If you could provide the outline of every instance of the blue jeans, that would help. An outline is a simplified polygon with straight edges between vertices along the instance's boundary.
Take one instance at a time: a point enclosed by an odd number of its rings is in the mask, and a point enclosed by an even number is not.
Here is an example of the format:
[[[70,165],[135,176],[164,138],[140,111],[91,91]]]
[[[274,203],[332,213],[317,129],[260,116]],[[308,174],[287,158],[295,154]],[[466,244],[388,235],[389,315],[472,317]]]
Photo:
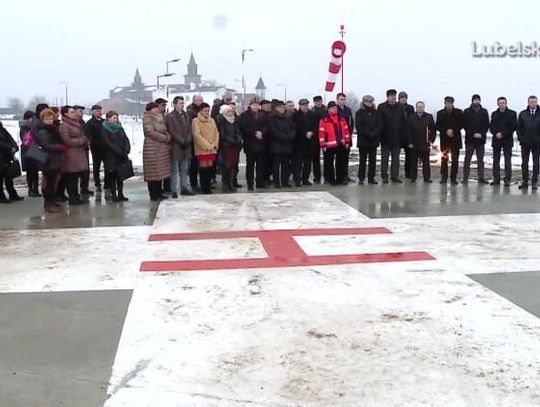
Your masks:
[[[189,169],[190,159],[186,159],[182,160],[171,160],[171,191],[177,193],[185,190],[189,191],[191,190],[189,180]],[[178,184],[180,184],[180,191],[178,188]]]

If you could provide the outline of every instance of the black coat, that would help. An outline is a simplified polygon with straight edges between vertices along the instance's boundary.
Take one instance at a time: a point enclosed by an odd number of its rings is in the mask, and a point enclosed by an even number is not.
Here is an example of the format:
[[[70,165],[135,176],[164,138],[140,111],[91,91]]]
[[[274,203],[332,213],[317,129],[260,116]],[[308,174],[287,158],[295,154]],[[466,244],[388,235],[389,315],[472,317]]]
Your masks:
[[[355,115],[355,120],[357,135],[357,147],[360,149],[370,149],[377,148],[379,144],[383,125],[381,116],[379,111],[374,108],[369,109],[363,106],[362,105]]]
[[[269,152],[272,154],[291,154],[293,150],[293,142],[296,132],[294,122],[291,117],[284,115],[276,114],[270,115],[269,122]]]
[[[14,158],[14,153],[10,152],[14,148],[17,152],[19,148],[16,142],[7,130],[3,126],[0,121],[0,172],[2,172],[5,166],[9,164]]]
[[[492,142],[492,147],[512,148],[514,144],[514,133],[517,127],[517,115],[515,111],[507,109],[503,112],[498,109],[492,113],[491,118],[490,131],[493,135]],[[496,133],[502,133],[502,139],[496,139]]]
[[[115,133],[111,132],[104,127],[102,127],[100,136],[103,147],[105,171],[108,172],[114,172],[119,164],[127,160],[131,149],[130,142],[124,130],[122,129]]]
[[[518,139],[521,145],[530,146],[540,146],[540,108],[537,108],[535,115],[531,115],[530,110],[527,108],[526,110],[522,111],[519,115],[517,127]]]
[[[242,138],[238,121],[238,118],[232,123],[228,122],[225,118],[221,116],[221,120],[219,120],[219,124],[218,128],[220,145],[223,146],[229,146],[241,148],[242,146]]]
[[[267,131],[265,127],[265,122],[261,113],[255,114],[248,109],[241,114],[238,121],[244,145],[244,149],[247,154],[251,154],[262,153],[266,151],[266,147],[267,141],[266,142]],[[258,130],[262,133],[262,139],[258,139],[255,135]]]
[[[383,125],[381,136],[381,145],[392,148],[399,147],[402,143],[406,135],[405,128],[405,114],[402,107],[398,103],[391,105],[387,102],[383,102],[378,107],[378,111],[380,112]]]
[[[58,125],[54,124],[50,125],[46,125],[40,122],[37,125],[36,144],[40,146],[42,150],[48,153],[50,158],[48,162],[42,166],[43,171],[61,171],[63,158],[61,150],[62,142],[58,129]]]
[[[472,106],[464,110],[463,116],[463,120],[465,132],[465,145],[478,145],[485,144],[486,140],[486,135],[489,129],[489,115],[487,110],[480,106],[478,110],[475,110]],[[479,133],[483,136],[479,139],[473,138],[475,133]]]
[[[319,122],[316,115],[309,111],[305,113],[299,110],[294,113],[293,118],[296,130],[296,134],[293,143],[293,148],[295,153],[303,153],[311,151],[319,147],[318,132]],[[310,131],[313,133],[311,138],[308,139],[306,135]]]
[[[349,133],[352,140],[352,136],[354,131],[354,122],[352,110],[347,106],[345,106],[342,110],[338,105],[338,117],[343,118],[346,120],[348,127]]]
[[[413,144],[413,149],[417,151],[426,152],[430,150],[430,144],[434,142],[436,135],[435,123],[432,115],[428,113],[425,113],[421,115],[415,114],[410,116],[407,123],[408,143],[409,145]]]
[[[98,119],[93,116],[86,124],[85,132],[88,138],[91,143],[92,147],[103,147],[103,143],[101,139],[101,131],[104,120],[102,117]]]
[[[405,120],[407,120],[411,118],[415,113],[415,109],[412,105],[408,104],[402,105],[400,104],[403,110]]]
[[[461,132],[463,128],[463,111],[454,107],[450,112],[445,109],[438,111],[436,121],[436,128],[440,135],[440,142],[441,148],[455,148],[459,149],[463,148]],[[453,129],[454,137],[448,137],[446,133],[449,129]]]

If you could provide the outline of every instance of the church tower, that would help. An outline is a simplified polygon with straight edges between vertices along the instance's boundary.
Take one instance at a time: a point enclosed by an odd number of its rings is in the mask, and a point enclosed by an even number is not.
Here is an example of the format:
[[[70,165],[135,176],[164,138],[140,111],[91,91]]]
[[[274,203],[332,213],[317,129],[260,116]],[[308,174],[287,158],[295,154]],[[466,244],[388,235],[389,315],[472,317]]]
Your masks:
[[[261,76],[259,79],[255,88],[257,96],[262,99],[265,99],[265,92],[267,88],[266,87]]]
[[[195,89],[199,88],[201,81],[201,75],[198,74],[198,66],[194,58],[193,53],[191,53],[190,59],[187,65],[187,73],[188,74],[184,75],[185,81],[185,85],[191,89]]]

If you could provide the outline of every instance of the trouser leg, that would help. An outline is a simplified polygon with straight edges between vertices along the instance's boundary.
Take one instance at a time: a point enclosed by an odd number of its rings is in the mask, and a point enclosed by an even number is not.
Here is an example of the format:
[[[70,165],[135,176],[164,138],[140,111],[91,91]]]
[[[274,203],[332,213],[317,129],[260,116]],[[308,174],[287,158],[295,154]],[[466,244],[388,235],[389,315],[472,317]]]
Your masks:
[[[359,149],[359,162],[358,179],[363,182],[366,176],[366,171],[368,155],[368,151],[364,149]]]
[[[468,144],[466,145],[465,154],[465,158],[463,168],[463,182],[467,183],[469,178],[470,172],[470,166],[473,154],[476,148],[472,145]],[[453,169],[453,164],[452,167]]]
[[[390,148],[387,146],[383,145],[382,147],[381,168],[381,176],[383,180],[387,180],[388,178],[388,166],[390,154]]]
[[[505,181],[507,182],[511,182],[512,178],[512,147],[505,147],[503,151],[504,152],[505,170]]]
[[[456,181],[457,179],[458,172],[459,166],[459,161],[460,149],[456,148],[455,148],[453,149],[452,150],[452,158],[451,173],[451,177],[452,181]]]
[[[394,179],[400,178],[399,177],[400,155],[400,150],[402,150],[398,147],[393,147],[391,150],[392,161],[391,166],[391,178]]]
[[[493,175],[493,180],[496,182],[500,182],[500,166],[501,152],[502,148],[500,147],[493,147],[493,165],[492,169]],[[506,158],[506,152],[505,154],[505,160]]]

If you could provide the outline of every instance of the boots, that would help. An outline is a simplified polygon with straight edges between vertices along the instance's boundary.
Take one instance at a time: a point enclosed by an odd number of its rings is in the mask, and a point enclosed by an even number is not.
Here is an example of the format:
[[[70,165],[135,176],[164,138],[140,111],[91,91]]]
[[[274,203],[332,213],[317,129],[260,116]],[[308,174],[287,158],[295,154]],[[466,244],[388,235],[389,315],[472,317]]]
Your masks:
[[[117,191],[117,184],[116,179],[111,179],[110,186],[111,198],[112,202],[120,202],[122,201],[118,198]]]
[[[223,193],[228,193],[233,192],[232,190],[232,186],[231,184],[232,182],[229,171],[226,169],[224,169],[222,176],[222,189]]]
[[[117,185],[118,195],[117,195],[119,200],[123,202],[127,202],[129,199],[123,195],[123,181],[117,179]]]
[[[45,213],[50,213],[48,214],[57,213],[61,211],[60,205],[59,207],[58,203],[57,205],[55,201],[45,200],[44,203],[44,209]]]
[[[68,201],[70,206],[78,206],[83,204],[78,191],[78,178],[74,176],[65,176],[65,185],[68,195]]]
[[[211,185],[212,168],[210,167],[206,168],[202,166],[199,170],[201,189],[204,195],[205,194],[212,194]]]
[[[12,202],[8,199],[6,197],[2,189],[0,189],[0,204],[8,204]],[[0,188],[3,188],[3,185],[0,185]]]

